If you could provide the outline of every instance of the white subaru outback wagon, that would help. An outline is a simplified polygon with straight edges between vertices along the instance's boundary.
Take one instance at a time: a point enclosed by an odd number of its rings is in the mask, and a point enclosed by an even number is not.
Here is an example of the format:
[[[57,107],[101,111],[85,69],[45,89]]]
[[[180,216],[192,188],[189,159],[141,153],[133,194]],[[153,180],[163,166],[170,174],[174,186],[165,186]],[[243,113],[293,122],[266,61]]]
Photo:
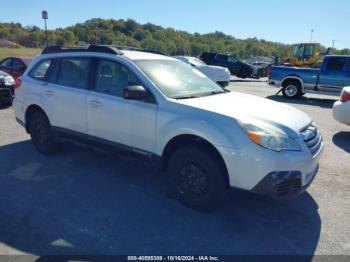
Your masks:
[[[183,203],[194,208],[211,208],[216,206],[231,186],[242,189],[279,198],[295,196],[305,191],[315,177],[319,167],[319,159],[323,146],[322,137],[316,125],[308,115],[292,107],[280,103],[249,95],[224,90],[196,69],[176,59],[149,51],[122,50],[113,47],[92,45],[85,49],[64,49],[57,47],[47,47],[32,63],[21,78],[16,81],[15,96],[13,106],[17,120],[31,136],[34,147],[42,153],[52,153],[56,151],[60,143],[71,140],[111,150],[147,161],[157,163],[168,176],[172,190]]]

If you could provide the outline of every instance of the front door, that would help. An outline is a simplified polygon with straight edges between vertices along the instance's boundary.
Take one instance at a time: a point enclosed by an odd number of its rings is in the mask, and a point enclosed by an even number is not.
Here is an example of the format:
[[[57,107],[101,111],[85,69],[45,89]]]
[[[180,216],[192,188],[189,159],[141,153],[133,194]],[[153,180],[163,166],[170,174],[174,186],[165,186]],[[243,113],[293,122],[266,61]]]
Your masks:
[[[318,90],[328,92],[340,93],[341,91],[344,86],[344,80],[346,73],[346,59],[343,57],[330,57],[320,72],[318,86]]]
[[[88,124],[89,134],[98,140],[101,139],[112,142],[116,145],[133,150],[138,153],[144,153],[153,152],[155,144],[155,137],[157,110],[157,106],[155,103],[143,101],[127,100],[123,98],[123,91],[126,86],[131,85],[139,85],[141,84],[130,70],[125,66],[116,61],[104,59],[98,59],[95,72],[95,81],[94,89],[90,92],[87,100]]]

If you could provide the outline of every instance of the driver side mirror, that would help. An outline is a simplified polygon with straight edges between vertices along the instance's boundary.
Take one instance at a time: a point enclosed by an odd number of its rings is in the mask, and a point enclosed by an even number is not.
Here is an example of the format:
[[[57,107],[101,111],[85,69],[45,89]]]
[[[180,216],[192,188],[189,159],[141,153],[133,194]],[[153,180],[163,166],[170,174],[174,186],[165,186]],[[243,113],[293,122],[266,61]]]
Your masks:
[[[124,99],[133,100],[138,100],[142,101],[147,99],[146,98],[148,97],[148,94],[146,90],[143,86],[139,85],[130,85],[132,86],[128,86],[124,89],[123,94]]]

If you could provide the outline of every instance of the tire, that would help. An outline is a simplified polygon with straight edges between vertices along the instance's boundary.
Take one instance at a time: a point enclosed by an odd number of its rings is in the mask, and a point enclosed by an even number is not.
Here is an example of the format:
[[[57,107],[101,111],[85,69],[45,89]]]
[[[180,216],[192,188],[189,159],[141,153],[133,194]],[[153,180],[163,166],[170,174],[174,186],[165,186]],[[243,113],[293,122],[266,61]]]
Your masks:
[[[229,81],[220,81],[216,83],[221,86],[223,89],[227,87],[229,85]]]
[[[301,89],[301,85],[299,81],[292,80],[290,81],[286,81],[283,85],[284,88],[282,90],[283,97],[287,98],[288,99],[295,99],[301,97],[302,92]]]
[[[40,152],[44,154],[50,154],[56,152],[58,148],[58,144],[55,142],[53,134],[51,128],[51,126],[47,117],[43,112],[36,112],[30,117],[29,122],[29,132],[31,136],[32,142],[35,148]]]
[[[226,173],[225,169],[217,155],[211,151],[208,147],[198,144],[194,144],[192,145],[184,146],[172,154],[168,163],[168,178],[173,192],[182,203],[191,208],[203,211],[209,211],[214,209],[219,206],[224,200],[229,187],[228,186]]]

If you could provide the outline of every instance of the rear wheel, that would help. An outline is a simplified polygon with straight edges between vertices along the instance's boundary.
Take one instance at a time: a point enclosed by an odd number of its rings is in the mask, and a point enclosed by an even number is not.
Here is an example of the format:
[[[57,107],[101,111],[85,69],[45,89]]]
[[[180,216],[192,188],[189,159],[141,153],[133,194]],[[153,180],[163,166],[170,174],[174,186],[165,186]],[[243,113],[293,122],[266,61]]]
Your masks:
[[[38,151],[42,153],[47,154],[55,152],[58,148],[58,144],[55,141],[52,133],[51,126],[47,117],[43,112],[36,112],[30,117],[29,122],[29,130],[33,144]]]
[[[300,97],[302,93],[301,89],[301,85],[299,81],[294,81],[295,80],[291,81],[286,81],[283,85],[282,93],[285,98],[289,99],[293,99],[298,98]]]
[[[171,157],[168,166],[168,173],[171,185],[174,192],[181,202],[192,208],[200,210],[211,210],[218,206],[223,200],[227,192],[228,187],[225,170],[217,156],[208,147],[194,144],[178,149]]]

